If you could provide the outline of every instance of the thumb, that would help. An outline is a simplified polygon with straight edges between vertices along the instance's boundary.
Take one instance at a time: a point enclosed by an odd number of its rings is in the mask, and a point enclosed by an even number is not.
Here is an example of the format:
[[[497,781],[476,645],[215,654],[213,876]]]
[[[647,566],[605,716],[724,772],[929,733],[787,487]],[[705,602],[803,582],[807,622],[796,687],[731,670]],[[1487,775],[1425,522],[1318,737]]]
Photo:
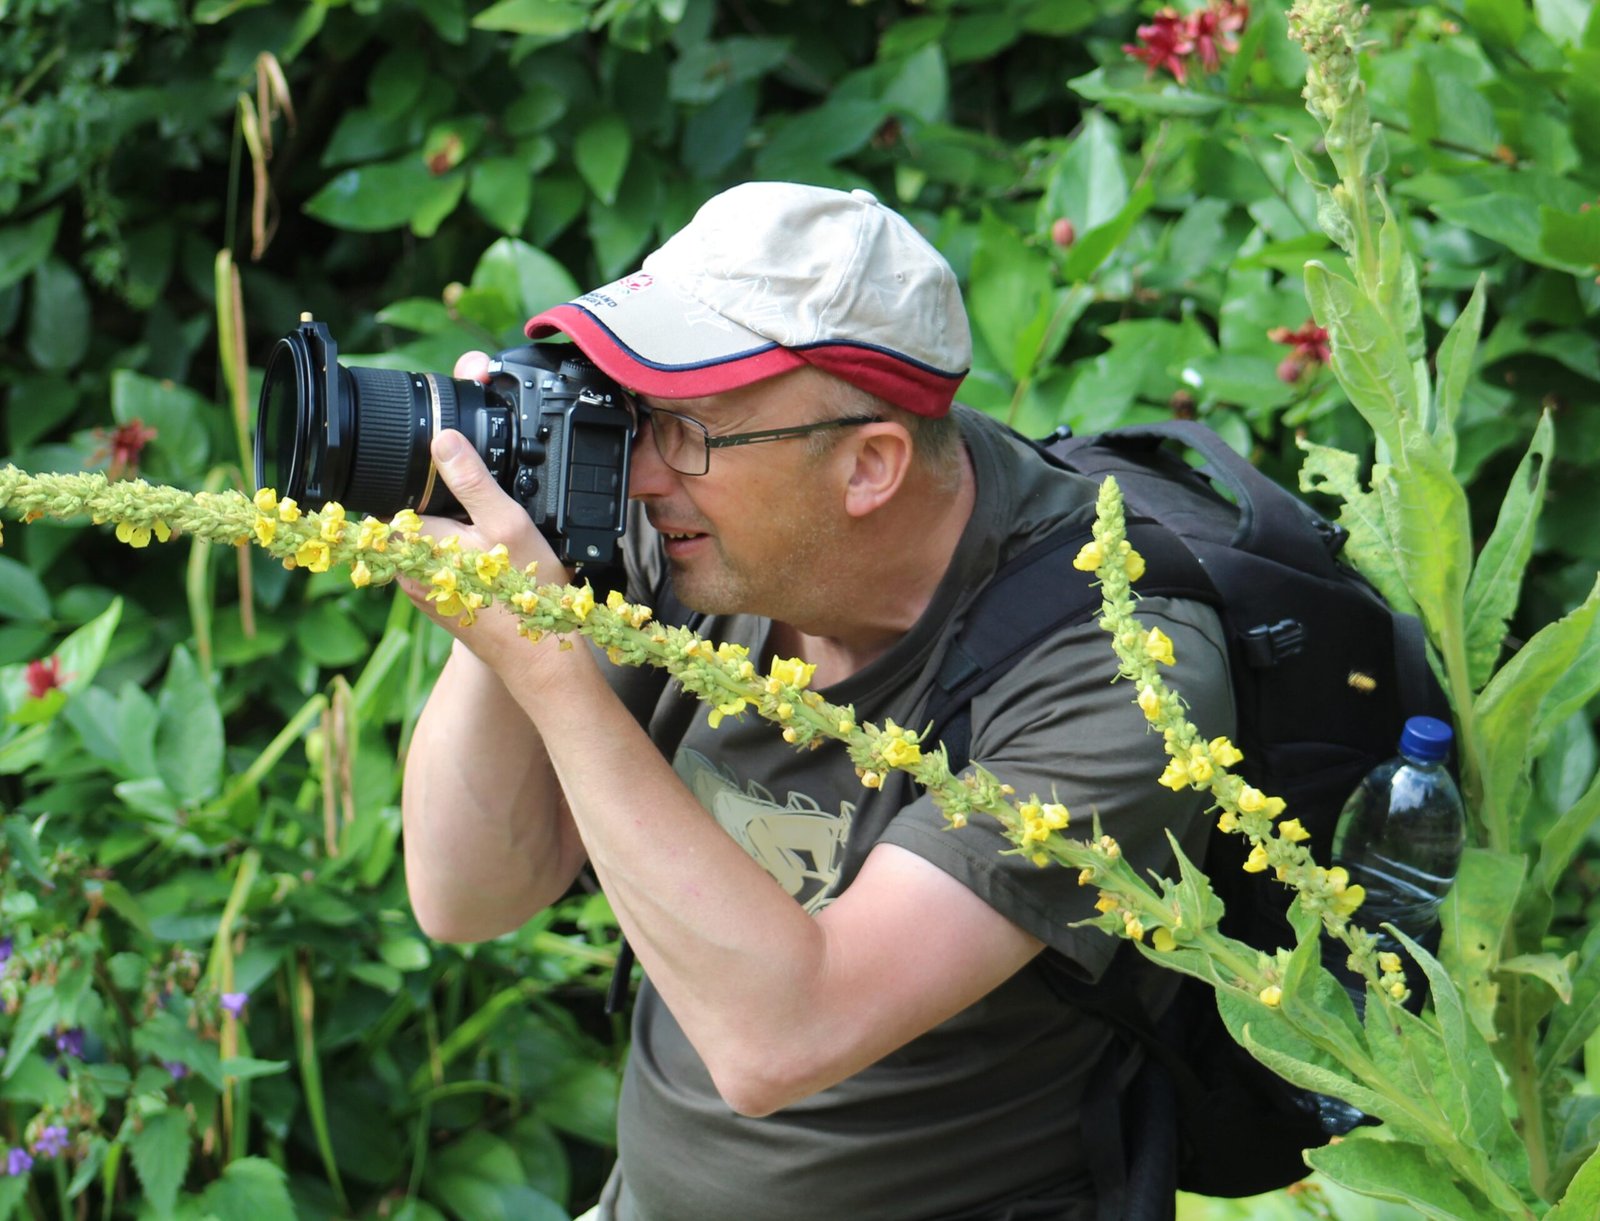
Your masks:
[[[455,430],[443,430],[433,439],[430,452],[439,474],[462,507],[475,523],[482,524],[486,518],[492,518],[507,498],[488,470],[479,454],[461,433]]]

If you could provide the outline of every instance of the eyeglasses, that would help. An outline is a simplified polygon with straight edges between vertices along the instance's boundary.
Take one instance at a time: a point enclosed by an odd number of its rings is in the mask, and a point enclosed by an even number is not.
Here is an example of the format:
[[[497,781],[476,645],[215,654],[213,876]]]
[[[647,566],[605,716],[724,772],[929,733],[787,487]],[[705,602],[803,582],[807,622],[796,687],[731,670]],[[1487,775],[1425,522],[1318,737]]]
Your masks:
[[[880,422],[874,417],[854,417],[833,419],[802,425],[740,433],[712,436],[701,422],[669,410],[649,407],[633,399],[632,405],[638,421],[635,428],[636,439],[645,424],[649,424],[657,453],[670,469],[687,476],[703,476],[709,470],[709,451],[713,449],[791,439],[830,429]]]

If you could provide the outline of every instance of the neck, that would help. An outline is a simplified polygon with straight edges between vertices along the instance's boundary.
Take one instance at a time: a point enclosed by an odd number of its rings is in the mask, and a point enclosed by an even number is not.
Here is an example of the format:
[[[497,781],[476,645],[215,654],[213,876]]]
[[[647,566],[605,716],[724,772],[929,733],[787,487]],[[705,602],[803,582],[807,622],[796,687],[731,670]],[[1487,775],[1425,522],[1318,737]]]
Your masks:
[[[887,651],[923,616],[950,564],[975,505],[976,479],[969,454],[963,449],[955,491],[919,470],[889,504],[855,523],[827,587],[819,586],[813,614],[786,622],[773,622],[768,648],[774,656],[793,656],[817,665],[814,686],[828,686],[851,676]]]

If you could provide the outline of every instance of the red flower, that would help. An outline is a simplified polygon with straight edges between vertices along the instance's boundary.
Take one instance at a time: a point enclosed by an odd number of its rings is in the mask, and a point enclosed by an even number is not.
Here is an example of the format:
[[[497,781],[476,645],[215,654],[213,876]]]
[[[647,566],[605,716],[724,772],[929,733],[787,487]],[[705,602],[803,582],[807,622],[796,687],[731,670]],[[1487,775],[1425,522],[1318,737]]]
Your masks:
[[[90,466],[109,459],[107,478],[113,481],[137,475],[140,455],[144,447],[158,436],[157,430],[145,426],[140,418],[136,418],[108,433],[103,429],[94,429],[94,436],[103,444],[89,458]]]
[[[1237,40],[1229,36],[1242,28],[1248,18],[1248,4],[1236,4],[1223,0],[1222,2],[1191,14],[1188,20],[1187,32],[1206,71],[1216,71],[1220,66],[1220,51],[1231,53],[1237,49]]]
[[[1286,382],[1297,382],[1306,370],[1327,363],[1331,355],[1328,330],[1315,324],[1313,320],[1307,320],[1298,330],[1292,331],[1286,327],[1276,327],[1269,330],[1268,336],[1273,342],[1291,346],[1292,352],[1278,365],[1277,376]]]
[[[1125,44],[1122,49],[1125,53],[1148,66],[1150,76],[1160,68],[1166,68],[1181,85],[1186,79],[1186,66],[1184,58],[1194,50],[1194,42],[1190,35],[1188,22],[1172,8],[1159,10],[1150,24],[1137,26],[1136,33],[1141,45]]]
[[[47,659],[29,661],[25,669],[25,678],[31,697],[35,699],[43,698],[49,691],[61,687],[67,677],[61,673],[59,657],[52,656]]]

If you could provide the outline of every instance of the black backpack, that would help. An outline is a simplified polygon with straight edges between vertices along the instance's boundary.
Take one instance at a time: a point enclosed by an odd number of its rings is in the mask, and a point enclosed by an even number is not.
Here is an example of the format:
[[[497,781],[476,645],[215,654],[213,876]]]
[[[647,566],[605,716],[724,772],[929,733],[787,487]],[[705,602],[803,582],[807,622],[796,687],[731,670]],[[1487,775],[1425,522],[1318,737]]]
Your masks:
[[[1374,764],[1393,755],[1404,720],[1412,714],[1448,717],[1448,704],[1429,667],[1420,622],[1393,610],[1339,555],[1347,533],[1265,476],[1201,423],[1173,421],[1075,438],[1067,429],[1037,445],[1054,464],[1096,480],[1114,474],[1125,498],[1130,539],[1147,561],[1136,592],[1194,598],[1216,607],[1226,632],[1239,721],[1233,738],[1245,757],[1238,771],[1261,791],[1282,797],[1308,831],[1315,859],[1328,863],[1336,821],[1346,798]],[[1049,972],[1065,1000],[1106,1021],[1147,1058],[1131,1085],[1118,1085],[1121,1059],[1113,1055],[1087,1097],[1084,1131],[1103,1216],[1148,1221],[1172,1216],[1174,1188],[1215,1196],[1247,1196],[1289,1184],[1308,1174],[1300,1151],[1326,1143],[1316,1097],[1274,1075],[1234,1042],[1221,1022],[1210,986],[1184,976],[1174,1006],[1154,1024],[1128,984],[1132,947],[1126,947],[1092,988],[1058,971]],[[1087,528],[1053,535],[1005,565],[976,600],[943,663],[926,715],[957,771],[969,761],[971,701],[1053,631],[1099,614],[1100,592],[1071,562],[1089,535]],[[1225,933],[1266,950],[1295,943],[1287,918],[1288,891],[1244,872],[1244,837],[1212,832],[1205,870],[1226,906]],[[1207,459],[1199,470],[1164,442],[1176,442]]]

